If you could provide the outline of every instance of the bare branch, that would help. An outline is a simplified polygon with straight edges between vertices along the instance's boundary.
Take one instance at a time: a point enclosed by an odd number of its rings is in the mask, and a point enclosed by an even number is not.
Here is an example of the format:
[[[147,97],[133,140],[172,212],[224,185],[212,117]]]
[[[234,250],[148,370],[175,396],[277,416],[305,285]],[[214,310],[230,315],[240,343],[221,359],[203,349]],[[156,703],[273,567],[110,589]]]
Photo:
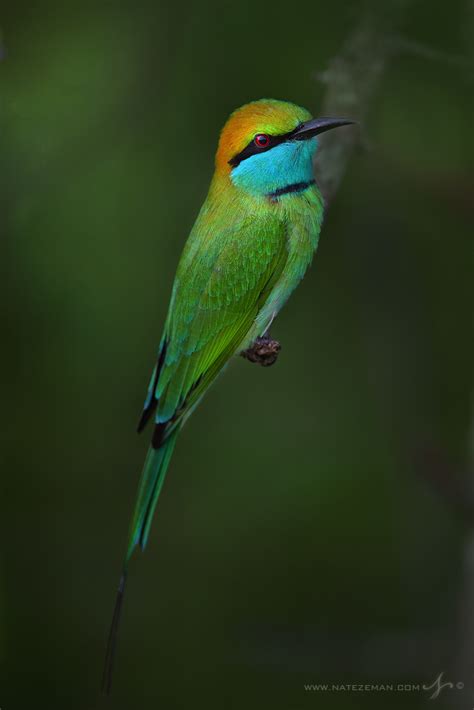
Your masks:
[[[374,93],[382,76],[391,47],[386,34],[388,24],[393,29],[388,18],[392,17],[394,25],[400,9],[404,7],[405,0],[391,0],[396,12],[383,12],[383,30],[380,22],[374,22],[372,18],[366,18],[349,38],[338,55],[331,60],[327,69],[318,75],[318,79],[325,84],[326,90],[321,115],[339,115],[362,120],[366,115]],[[342,180],[351,154],[360,137],[359,132],[351,128],[327,134],[323,138],[323,150],[318,153],[315,166],[319,185],[327,205],[332,201]],[[250,361],[265,366],[273,364],[277,358],[281,347],[277,340],[259,338],[253,346],[241,354]]]

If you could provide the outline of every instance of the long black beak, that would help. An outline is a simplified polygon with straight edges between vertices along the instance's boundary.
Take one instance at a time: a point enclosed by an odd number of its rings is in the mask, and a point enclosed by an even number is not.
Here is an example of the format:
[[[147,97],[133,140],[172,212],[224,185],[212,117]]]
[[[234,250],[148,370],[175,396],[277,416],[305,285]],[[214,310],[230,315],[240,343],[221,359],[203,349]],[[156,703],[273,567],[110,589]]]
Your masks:
[[[349,119],[337,117],[322,117],[309,120],[296,128],[291,137],[294,140],[306,140],[326,131],[339,127],[356,123],[355,121]]]

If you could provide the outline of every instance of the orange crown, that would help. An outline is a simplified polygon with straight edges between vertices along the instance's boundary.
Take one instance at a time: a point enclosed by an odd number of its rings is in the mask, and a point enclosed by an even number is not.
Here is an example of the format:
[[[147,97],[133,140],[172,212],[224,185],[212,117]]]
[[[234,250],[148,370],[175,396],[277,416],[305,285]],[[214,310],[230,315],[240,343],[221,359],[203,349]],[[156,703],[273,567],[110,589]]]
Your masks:
[[[230,172],[229,160],[242,151],[254,137],[258,133],[273,135],[280,135],[289,132],[301,123],[310,119],[312,115],[305,109],[289,102],[271,99],[263,99],[243,105],[232,113],[221,131],[216,157],[216,169],[220,172]]]

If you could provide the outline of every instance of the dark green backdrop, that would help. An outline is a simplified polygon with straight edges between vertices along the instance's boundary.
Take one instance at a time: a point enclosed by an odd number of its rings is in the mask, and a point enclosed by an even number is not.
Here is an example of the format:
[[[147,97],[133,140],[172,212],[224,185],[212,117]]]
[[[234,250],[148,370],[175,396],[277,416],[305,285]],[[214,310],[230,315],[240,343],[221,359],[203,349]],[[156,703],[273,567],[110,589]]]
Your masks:
[[[418,47],[394,56],[372,103],[364,129],[368,148],[358,150],[327,218],[315,264],[273,328],[283,347],[277,366],[267,370],[236,360],[213,389],[182,434],[160,502],[147,553],[132,565],[117,656],[114,693],[107,705],[97,696],[104,649],[132,504],[147,440],[134,433],[161,331],[178,256],[208,187],[219,128],[234,107],[262,95],[293,100],[317,114],[324,92],[316,78],[354,28],[367,3],[177,3],[7,2],[1,12],[3,59],[0,65],[0,170],[3,271],[1,572],[0,595],[1,710],[123,708],[364,708],[425,707],[428,692],[308,692],[305,682],[432,683],[442,670],[447,681],[466,683],[465,690],[445,689],[437,701],[438,708],[472,708],[472,665],[466,664],[469,577],[465,562],[470,536],[462,487],[469,462],[472,274],[468,177],[471,122],[466,108],[473,88],[466,63],[472,19],[467,2],[408,2],[401,33]]]

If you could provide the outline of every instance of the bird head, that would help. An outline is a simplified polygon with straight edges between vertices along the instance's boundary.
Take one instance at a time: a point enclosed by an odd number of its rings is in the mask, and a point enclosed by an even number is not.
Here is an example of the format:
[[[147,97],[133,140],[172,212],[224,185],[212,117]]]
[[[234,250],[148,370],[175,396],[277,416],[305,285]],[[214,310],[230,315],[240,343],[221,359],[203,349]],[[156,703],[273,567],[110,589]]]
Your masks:
[[[216,175],[227,176],[235,186],[257,196],[267,196],[293,185],[308,183],[313,180],[312,162],[317,146],[317,135],[329,129],[353,123],[351,120],[342,118],[321,118],[313,119],[307,110],[289,102],[270,99],[263,99],[246,104],[232,113],[221,132],[216,158]]]

